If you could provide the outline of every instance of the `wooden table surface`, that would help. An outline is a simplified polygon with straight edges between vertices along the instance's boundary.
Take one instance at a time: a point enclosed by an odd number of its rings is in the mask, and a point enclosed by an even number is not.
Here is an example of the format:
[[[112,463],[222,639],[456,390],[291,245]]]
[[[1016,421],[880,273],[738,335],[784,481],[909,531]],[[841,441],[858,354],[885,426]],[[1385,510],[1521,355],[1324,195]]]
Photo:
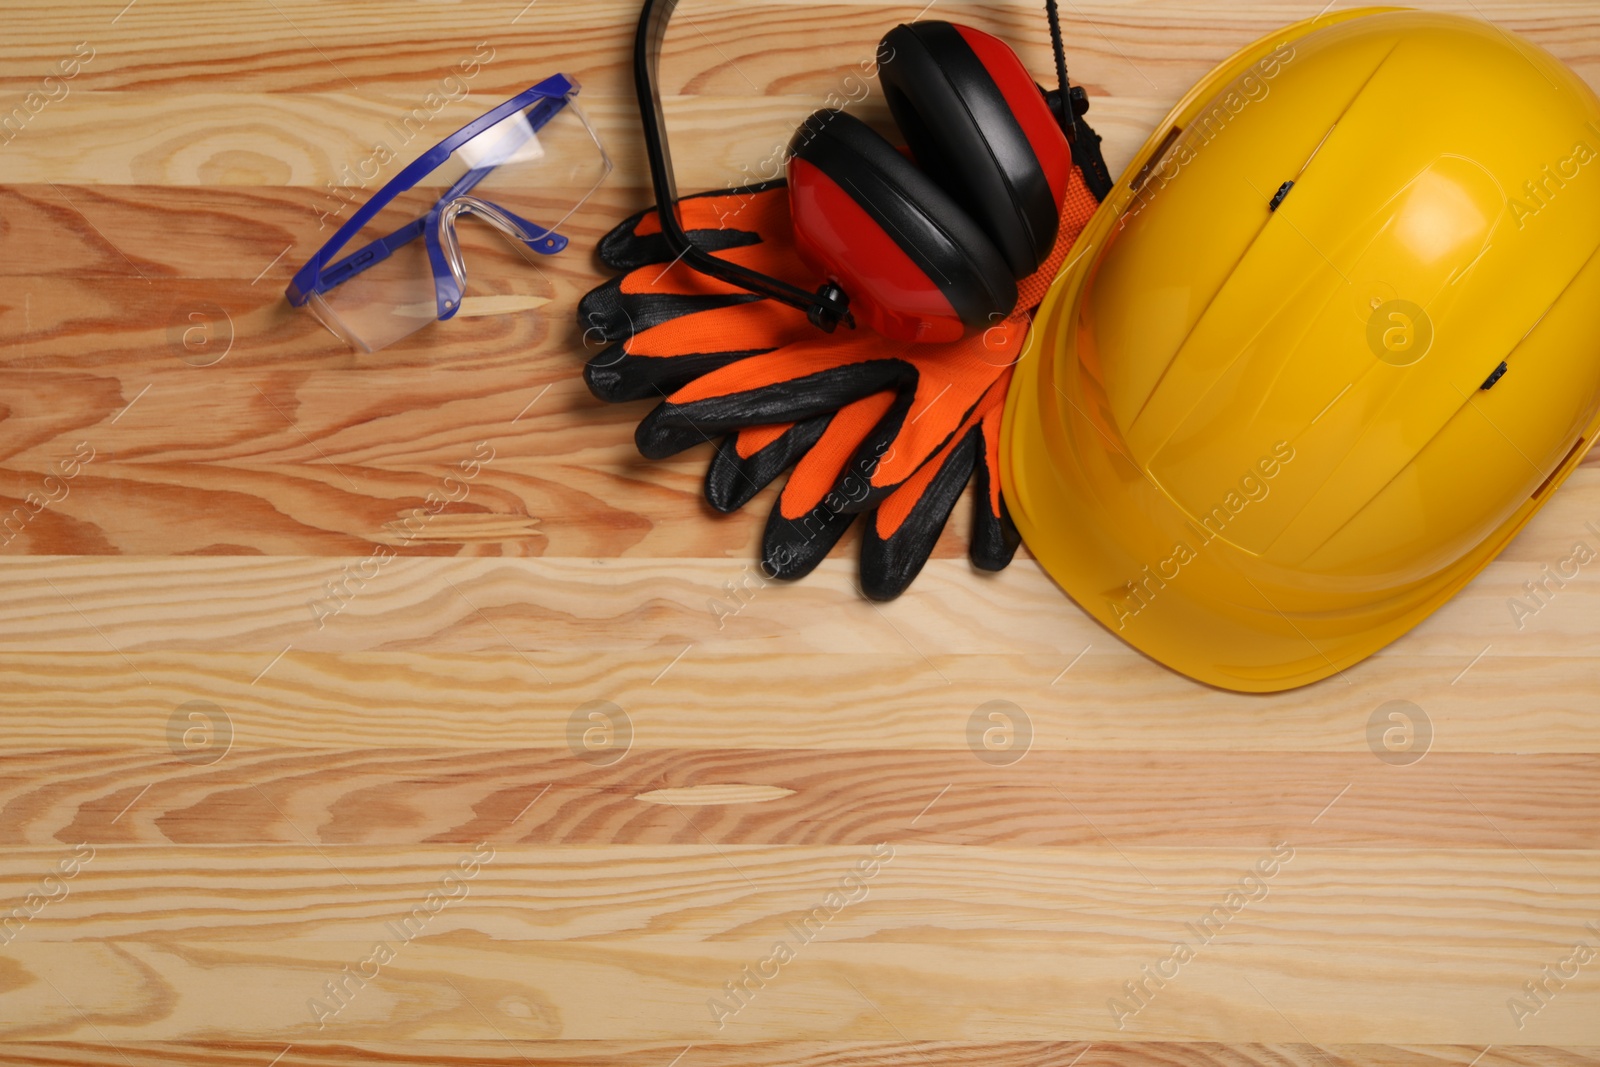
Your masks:
[[[0,3],[0,115],[25,109],[0,141],[0,512],[13,516],[0,551],[0,1064],[518,1064],[641,1065],[1563,1064],[1600,1061],[1600,592],[1588,568],[1519,624],[1509,604],[1581,542],[1600,548],[1600,459],[1587,462],[1502,557],[1436,616],[1379,655],[1330,681],[1275,697],[1244,697],[1196,685],[1138,656],[1065,600],[1026,554],[1000,576],[975,574],[965,557],[963,509],[908,595],[877,607],[855,594],[853,538],[813,577],[791,586],[747,584],[769,495],[731,518],[712,514],[698,496],[705,450],[649,464],[631,444],[641,405],[601,406],[583,388],[575,300],[602,277],[587,250],[617,218],[649,202],[628,76],[634,0],[86,0]],[[374,355],[355,355],[281,296],[289,275],[328,234],[329,187],[405,112],[428,109],[427,144],[466,117],[557,70],[576,74],[617,169],[541,282],[483,246],[473,286],[544,309],[460,318]],[[717,187],[764,158],[921,4],[684,1],[663,63],[683,190]],[[1319,9],[1323,0],[1065,2],[1071,68],[1118,169],[1182,92],[1235,47]],[[1437,3],[1526,34],[1600,86],[1600,10],[1593,0]],[[930,13],[1001,33],[1048,78],[1047,28],[1033,3],[939,3]],[[452,473],[476,458],[465,493],[406,547],[396,531]],[[968,746],[996,702],[1010,722],[1010,750]],[[883,119],[876,86],[857,110]]]

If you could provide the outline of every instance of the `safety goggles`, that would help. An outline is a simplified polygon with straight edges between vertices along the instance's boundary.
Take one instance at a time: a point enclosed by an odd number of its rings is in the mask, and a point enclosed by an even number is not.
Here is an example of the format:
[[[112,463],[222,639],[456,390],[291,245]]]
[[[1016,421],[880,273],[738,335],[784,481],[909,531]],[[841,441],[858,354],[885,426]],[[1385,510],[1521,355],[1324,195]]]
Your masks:
[[[412,334],[430,321],[451,319],[462,308],[467,278],[458,231],[460,220],[474,217],[498,232],[531,263],[564,250],[569,240],[557,231],[609,174],[612,165],[594,130],[576,104],[577,82],[558,74],[535,85],[464,126],[412,162],[368,200],[295,275],[285,294],[292,306],[308,307],[328,329],[361,351],[373,352]]]

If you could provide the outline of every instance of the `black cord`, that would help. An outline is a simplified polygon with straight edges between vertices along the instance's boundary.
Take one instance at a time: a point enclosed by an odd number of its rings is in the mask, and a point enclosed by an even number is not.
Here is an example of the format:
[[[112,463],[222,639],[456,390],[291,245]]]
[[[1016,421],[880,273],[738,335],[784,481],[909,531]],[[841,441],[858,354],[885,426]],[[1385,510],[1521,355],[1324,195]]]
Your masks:
[[[1059,89],[1058,107],[1059,113],[1058,118],[1064,132],[1071,136],[1075,125],[1071,111],[1068,76],[1063,39],[1056,0],[1045,0],[1045,7],[1049,24]]]
[[[1044,0],[1049,23],[1059,86],[1055,101],[1059,123],[1071,147],[1072,160],[1083,175],[1088,188],[1097,200],[1102,200],[1108,195],[1114,184],[1100,149],[1101,138],[1080,115],[1089,106],[1082,87],[1076,90],[1076,99],[1069,83],[1062,32],[1056,0]]]

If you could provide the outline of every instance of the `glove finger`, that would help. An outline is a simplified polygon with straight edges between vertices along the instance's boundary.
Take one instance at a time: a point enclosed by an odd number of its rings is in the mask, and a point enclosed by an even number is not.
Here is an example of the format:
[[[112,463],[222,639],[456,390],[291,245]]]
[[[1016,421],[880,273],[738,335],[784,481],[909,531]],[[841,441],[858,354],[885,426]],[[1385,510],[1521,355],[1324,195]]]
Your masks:
[[[829,340],[803,342],[723,368],[694,381],[674,393],[643,420],[635,437],[648,458],[665,458],[699,441],[706,432],[721,433],[749,426],[778,422],[799,421],[838,410],[857,400],[887,389],[907,396],[916,382],[916,367],[900,359],[862,359],[863,353],[873,351],[872,340],[845,343]]]
[[[677,254],[660,230],[655,212],[652,208],[630,218],[606,234],[597,245],[597,254],[603,264],[615,271],[630,272],[671,262]],[[707,252],[718,254],[761,243],[762,235],[748,229],[729,227],[690,231],[691,241]],[[642,223],[648,219],[656,222],[652,232],[641,233]]]
[[[969,554],[974,565],[982,570],[999,571],[1009,565],[1021,541],[1021,537],[1002,498],[999,477],[999,445],[1003,406],[996,406],[987,413],[977,428],[980,436],[975,468],[975,493],[974,522]]]
[[[866,492],[855,495],[846,509],[857,513],[872,509],[924,471],[929,462],[952,447],[991,409],[1002,409],[1012,374],[1008,367],[990,381],[982,395],[969,403],[966,391],[953,388],[920,409],[910,405],[895,405],[864,440],[851,467],[869,472]]]
[[[822,435],[830,419],[823,416],[811,420],[749,429],[723,438],[707,470],[705,485],[706,500],[717,510],[726,513],[739,509],[811,449]]]
[[[714,190],[678,199],[678,216],[683,227],[697,246],[714,253],[775,238],[791,240],[792,228],[788,218],[786,185],[781,179],[730,190]],[[615,271],[632,271],[647,265],[669,262],[678,256],[662,235],[657,207],[651,206],[626,218],[603,237],[596,250],[602,262]]]
[[[765,299],[739,287],[699,273],[680,261],[665,266],[651,265],[601,283],[583,296],[578,304],[578,318],[586,343],[623,341],[656,324],[708,310],[754,302]],[[791,250],[761,244],[723,257],[727,261],[801,285],[809,285],[811,280]]]
[[[694,381],[735,362],[778,349],[816,333],[799,310],[768,300],[752,298],[729,306],[701,311],[689,317],[667,319],[605,349],[590,358],[585,368],[585,380],[595,397],[611,402],[667,397]]]
[[[590,359],[584,376],[596,397],[613,402],[665,395],[704,374],[755,353],[766,352],[816,334],[802,311],[755,295],[693,271],[679,261],[660,269],[654,265],[597,286],[579,301],[579,322],[585,327],[584,343],[613,342]],[[791,250],[765,244],[724,257],[778,277],[795,276],[803,269]],[[634,357],[648,357],[636,364]]]
[[[865,493],[870,468],[851,467],[852,461],[858,455],[861,443],[896,400],[895,392],[883,391],[850,403],[833,416],[824,418],[827,422],[826,431],[798,463],[784,487],[778,506],[787,517],[796,518],[821,506],[833,511],[854,512],[847,504]]]
[[[690,296],[751,295],[748,289],[700,272],[679,257],[664,263],[651,263],[621,275],[620,288],[627,295],[646,293],[670,293]],[[732,247],[715,258],[764,274],[772,275],[800,287],[813,287],[817,277],[799,258],[788,241],[770,239]]]
[[[905,368],[895,382],[902,395],[862,444],[857,458],[870,473],[870,496],[856,501],[846,510],[867,511],[959,435],[982,407],[1002,401],[1015,356],[1027,334],[1028,322],[1025,316],[1014,316],[982,334],[941,345],[914,345],[897,351],[897,359]],[[802,410],[800,403],[790,403],[788,411]],[[805,383],[796,381],[792,389],[800,392]]]
[[[832,549],[853,520],[853,515],[843,510],[840,498],[829,493],[830,488],[844,481],[845,469],[861,440],[895,398],[894,392],[880,392],[847,405],[835,414],[817,418],[827,425],[814,444],[800,459],[769,516],[763,539],[763,567],[774,577],[792,579],[808,574]],[[856,482],[864,487],[864,478],[857,477]]]
[[[807,576],[830,552],[857,516],[823,508],[817,508],[791,519],[785,516],[779,508],[774,508],[769,514],[763,537],[762,564],[763,572],[773,578],[793,580]]]
[[[981,446],[979,429],[976,425],[885,499],[871,516],[862,543],[860,574],[862,590],[868,598],[882,602],[899,596],[923,569],[957,501],[971,478]]]
[[[628,293],[623,290],[624,278],[614,278],[592,289],[581,298],[578,308],[578,322],[584,329],[584,342],[589,345],[598,342],[626,343],[656,325],[695,314],[757,302],[764,298],[748,293],[705,294],[653,293]]]

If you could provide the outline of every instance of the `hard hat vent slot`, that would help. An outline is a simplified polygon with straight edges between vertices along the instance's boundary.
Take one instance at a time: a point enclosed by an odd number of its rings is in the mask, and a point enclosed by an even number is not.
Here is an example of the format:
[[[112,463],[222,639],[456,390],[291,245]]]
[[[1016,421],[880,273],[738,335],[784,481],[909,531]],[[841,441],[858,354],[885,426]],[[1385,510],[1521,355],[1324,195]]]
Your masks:
[[[1149,160],[1140,170],[1130,182],[1130,191],[1137,194],[1154,172],[1162,166],[1169,151],[1182,132],[1182,126],[1173,126],[1167,133],[1156,151],[1151,155]]]
[[[1581,452],[1585,444],[1585,438],[1580,437],[1561,461],[1552,470],[1550,474],[1533,492],[1530,499],[1537,501],[1547,492],[1558,477],[1566,468],[1575,455]]]

